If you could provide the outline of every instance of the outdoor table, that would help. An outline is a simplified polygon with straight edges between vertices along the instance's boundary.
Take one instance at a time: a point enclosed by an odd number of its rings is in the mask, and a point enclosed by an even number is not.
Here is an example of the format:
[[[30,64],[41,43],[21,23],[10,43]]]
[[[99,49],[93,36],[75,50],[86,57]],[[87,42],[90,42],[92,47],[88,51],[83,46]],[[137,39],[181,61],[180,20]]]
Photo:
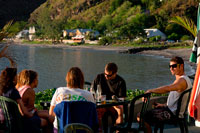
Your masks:
[[[124,115],[124,120],[127,121],[128,119],[128,104],[131,102],[127,100],[121,101],[107,100],[105,101],[107,102],[97,102],[96,105],[97,110],[99,108],[105,108],[114,106],[123,105]]]
[[[128,105],[130,101],[126,100],[122,101],[107,100],[105,101],[107,102],[96,102],[96,108],[105,108],[114,106],[123,105],[125,118],[124,120],[127,121],[128,119]],[[44,102],[40,102],[40,104],[43,108],[44,110],[48,110],[48,109],[50,106],[50,101],[42,101]]]
[[[105,108],[121,105],[123,105],[123,109],[124,113],[123,111],[124,115],[123,113],[124,117],[124,121],[128,121],[128,104],[131,102],[127,100],[120,101],[108,100],[105,101],[103,102],[104,101],[100,102],[96,102],[96,106],[97,110],[99,108]],[[48,101],[43,101],[45,102],[40,102],[40,104],[43,108],[45,110],[49,108],[50,106],[50,102]],[[107,130],[107,131],[104,132],[107,132],[108,130],[108,129],[104,129]]]

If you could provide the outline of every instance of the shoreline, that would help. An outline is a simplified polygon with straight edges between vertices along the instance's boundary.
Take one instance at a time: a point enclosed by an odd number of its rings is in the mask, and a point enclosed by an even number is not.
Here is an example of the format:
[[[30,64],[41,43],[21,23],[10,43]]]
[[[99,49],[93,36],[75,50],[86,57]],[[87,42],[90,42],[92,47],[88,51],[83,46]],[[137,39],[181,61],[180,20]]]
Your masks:
[[[150,50],[144,51],[137,53],[140,54],[149,55],[162,56],[166,58],[171,58],[175,56],[177,56],[182,57],[185,63],[189,64],[192,68],[192,69],[196,70],[196,63],[191,62],[189,61],[190,55],[192,52],[192,48],[183,48],[177,49],[167,48],[169,49],[159,50]]]

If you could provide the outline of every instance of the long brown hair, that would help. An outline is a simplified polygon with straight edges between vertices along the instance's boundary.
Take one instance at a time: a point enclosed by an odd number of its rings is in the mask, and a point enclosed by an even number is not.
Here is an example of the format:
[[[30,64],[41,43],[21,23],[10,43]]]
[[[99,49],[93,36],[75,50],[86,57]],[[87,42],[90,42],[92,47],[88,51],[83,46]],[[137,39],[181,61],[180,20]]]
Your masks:
[[[32,70],[29,70],[25,69],[23,70],[18,74],[17,79],[17,88],[22,86],[25,85],[31,85],[36,78],[37,80],[38,75],[37,72],[36,72]]]
[[[66,77],[67,85],[68,87],[73,88],[79,88],[83,89],[84,83],[84,76],[81,70],[79,69],[81,68],[76,67],[72,67],[68,72]]]
[[[16,78],[15,80],[17,73],[17,69],[15,68],[7,68],[3,70],[0,75],[0,95],[2,95],[2,94],[7,92],[9,90],[13,88],[15,88],[16,82]]]

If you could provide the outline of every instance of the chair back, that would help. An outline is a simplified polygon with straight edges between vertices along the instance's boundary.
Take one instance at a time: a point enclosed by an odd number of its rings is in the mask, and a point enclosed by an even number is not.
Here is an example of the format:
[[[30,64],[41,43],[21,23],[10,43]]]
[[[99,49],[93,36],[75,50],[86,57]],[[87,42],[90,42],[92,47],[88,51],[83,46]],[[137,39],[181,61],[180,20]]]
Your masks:
[[[23,131],[22,117],[19,111],[17,103],[13,100],[9,98],[2,96],[0,96],[0,107],[3,111],[3,113],[5,120],[5,129],[2,130],[7,130],[4,132],[9,133],[22,133]]]
[[[136,101],[141,100],[141,98],[145,98],[144,99],[142,102],[142,106],[140,112],[140,116],[139,129],[142,129],[144,126],[143,118],[144,114],[147,110],[148,107],[151,94],[152,93],[145,93],[147,94],[142,94],[138,96],[137,96],[131,100],[130,106],[130,110],[128,122],[128,128],[132,128],[131,127],[133,120],[135,108],[135,105]]]
[[[183,118],[186,114],[187,116],[188,111],[187,110],[189,102],[191,92],[192,88],[188,89],[182,92],[178,100],[176,114],[176,118]],[[182,103],[183,101],[184,98],[184,103]]]
[[[78,131],[85,131],[85,133],[93,133],[93,131],[90,127],[85,124],[79,123],[72,123],[67,125],[64,127],[64,129],[65,133],[76,133]]]
[[[65,126],[72,123],[80,123],[88,125],[88,126],[94,130],[97,130],[98,124],[97,113],[96,108],[96,104],[92,103],[93,102],[81,101],[64,101],[60,103],[55,106],[54,111],[56,115],[59,122],[59,124],[58,128],[60,133],[63,133],[64,129]]]

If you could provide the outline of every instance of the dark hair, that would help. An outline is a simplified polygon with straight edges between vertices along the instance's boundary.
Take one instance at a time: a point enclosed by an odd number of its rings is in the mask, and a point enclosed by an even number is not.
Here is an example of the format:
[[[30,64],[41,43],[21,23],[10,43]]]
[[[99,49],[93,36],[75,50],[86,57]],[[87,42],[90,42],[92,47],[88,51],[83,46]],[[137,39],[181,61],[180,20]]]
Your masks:
[[[109,72],[112,72],[112,74],[117,73],[118,69],[117,65],[114,63],[109,63],[105,66],[105,70]]]
[[[15,68],[7,68],[3,70],[0,75],[0,94],[1,96],[4,92],[5,93],[12,88],[15,88],[16,83],[15,79],[17,74],[17,69]]]
[[[172,58],[171,58],[170,62],[172,62],[172,61],[177,63],[178,64],[184,64],[184,62],[182,58],[177,56]]]
[[[79,88],[83,89],[84,85],[84,77],[82,71],[81,72],[80,68],[76,67],[72,67],[68,72],[66,77],[67,85],[68,87],[73,88]]]

